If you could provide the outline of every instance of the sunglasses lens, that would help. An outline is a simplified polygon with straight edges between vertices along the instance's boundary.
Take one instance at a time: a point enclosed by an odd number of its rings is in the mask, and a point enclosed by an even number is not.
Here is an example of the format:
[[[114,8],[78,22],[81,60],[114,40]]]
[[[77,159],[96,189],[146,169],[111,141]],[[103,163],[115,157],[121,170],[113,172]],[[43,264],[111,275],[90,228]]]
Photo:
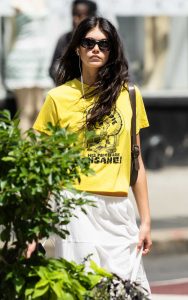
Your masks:
[[[93,49],[96,44],[98,44],[100,50],[103,51],[109,51],[110,49],[110,44],[108,40],[103,40],[97,41],[93,39],[85,38],[83,38],[80,43],[82,47],[89,49]]]
[[[98,44],[100,49],[101,50],[109,50],[110,49],[110,45],[108,41],[106,40],[101,40],[101,42],[100,40]]]
[[[92,49],[95,45],[95,40],[84,38],[83,40],[82,38],[81,45],[81,46],[88,49]]]

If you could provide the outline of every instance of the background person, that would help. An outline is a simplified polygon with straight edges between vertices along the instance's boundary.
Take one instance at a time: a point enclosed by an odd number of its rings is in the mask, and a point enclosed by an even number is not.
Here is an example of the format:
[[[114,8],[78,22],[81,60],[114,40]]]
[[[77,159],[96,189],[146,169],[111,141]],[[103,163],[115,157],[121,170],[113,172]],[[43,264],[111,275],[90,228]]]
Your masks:
[[[13,91],[16,97],[16,106],[20,113],[20,127],[23,132],[32,127],[34,121],[43,103],[44,97],[44,89],[52,87],[52,82],[48,74],[49,61],[47,33],[45,30],[47,22],[48,14],[47,6],[45,0],[12,0],[12,6],[15,12],[14,25],[13,29],[15,34],[13,44],[6,60],[6,68],[5,83],[8,90]]]
[[[127,61],[124,56],[123,49],[115,27],[107,20],[103,18],[92,17],[81,22],[77,28],[69,45],[61,61],[58,76],[58,86],[50,91],[33,127],[40,132],[49,133],[46,129],[48,121],[55,125],[59,122],[62,127],[68,127],[71,131],[78,132],[83,143],[83,154],[91,159],[91,168],[95,170],[95,175],[81,176],[81,183],[75,185],[76,190],[86,191],[86,197],[96,203],[97,207],[85,206],[87,216],[78,208],[75,213],[79,218],[72,217],[68,229],[70,233],[66,241],[57,236],[55,251],[57,257],[61,257],[81,263],[91,252],[95,261],[101,266],[125,279],[130,278],[132,266],[136,251],[143,249],[143,254],[148,254],[151,247],[150,224],[150,217],[145,170],[140,151],[139,160],[140,166],[137,183],[133,186],[133,190],[141,220],[140,230],[136,224],[134,209],[128,195],[130,180],[131,142],[130,132],[132,112],[127,85],[129,78]],[[137,142],[140,148],[139,130],[148,126],[148,122],[139,88],[136,88],[137,123]],[[140,264],[137,279],[149,292],[149,285],[142,264]],[[85,130],[94,130],[96,134],[94,141],[87,141],[84,134]],[[77,192],[62,190],[62,197],[78,197]],[[32,248],[28,248],[29,254]]]
[[[73,32],[78,25],[81,21],[88,17],[95,16],[96,16],[97,10],[97,6],[95,2],[88,0],[74,0],[72,4],[72,26],[73,26],[72,30],[62,35],[59,39],[55,48],[51,63],[49,70],[50,75],[52,79],[56,82],[56,74],[59,64],[60,57],[62,56],[66,49],[71,39]]]

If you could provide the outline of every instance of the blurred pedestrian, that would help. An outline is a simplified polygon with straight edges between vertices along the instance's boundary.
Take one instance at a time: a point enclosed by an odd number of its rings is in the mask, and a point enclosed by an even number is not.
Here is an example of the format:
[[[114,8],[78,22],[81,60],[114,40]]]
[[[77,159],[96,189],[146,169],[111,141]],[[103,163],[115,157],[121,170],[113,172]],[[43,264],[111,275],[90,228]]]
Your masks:
[[[95,171],[95,175],[81,176],[81,182],[75,185],[76,190],[85,191],[87,198],[94,201],[97,207],[85,205],[86,215],[78,208],[74,214],[79,218],[73,217],[67,227],[70,233],[66,241],[57,236],[55,251],[57,257],[61,257],[81,263],[85,257],[92,253],[92,258],[101,266],[125,279],[130,279],[136,254],[148,254],[151,248],[150,221],[146,176],[140,150],[139,155],[139,166],[138,179],[132,188],[136,201],[141,221],[140,229],[137,228],[133,206],[128,196],[130,182],[131,138],[130,130],[131,126],[132,112],[127,85],[129,80],[128,66],[119,37],[115,28],[109,21],[103,18],[93,17],[84,20],[78,26],[64,55],[61,59],[57,78],[58,86],[50,91],[34,125],[34,129],[48,134],[47,126],[48,122],[62,126],[78,133],[83,144],[83,155],[88,157],[91,162],[91,168]],[[149,126],[140,90],[135,86],[136,96],[136,123],[137,143],[140,149],[140,140],[139,134],[140,129]],[[138,263],[139,271],[136,279],[149,291],[149,285],[142,264]],[[80,193],[64,190],[62,194],[63,198],[78,197]],[[88,142],[85,130],[95,131],[96,136]]]
[[[48,74],[49,61],[47,33],[45,31],[48,14],[47,6],[45,0],[12,0],[11,4],[15,12],[13,25],[14,37],[13,44],[7,57],[6,68],[5,83],[8,90],[13,91],[15,95],[17,108],[20,114],[20,127],[23,132],[31,127],[42,105],[44,97],[44,91],[47,87],[49,89],[53,84]]]
[[[63,54],[65,51],[71,39],[73,33],[75,29],[81,21],[88,17],[95,16],[96,16],[97,12],[97,6],[95,2],[88,0],[74,0],[72,4],[72,30],[62,35],[59,39],[55,48],[51,63],[49,70],[50,75],[52,79],[56,82],[56,75],[59,64],[60,59]]]

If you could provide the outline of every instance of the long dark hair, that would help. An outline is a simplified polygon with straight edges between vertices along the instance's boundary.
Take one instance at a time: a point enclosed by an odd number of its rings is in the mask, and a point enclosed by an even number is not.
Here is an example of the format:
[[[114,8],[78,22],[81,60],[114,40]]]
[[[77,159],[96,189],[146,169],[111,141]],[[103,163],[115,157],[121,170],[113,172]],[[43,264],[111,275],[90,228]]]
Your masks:
[[[115,106],[116,100],[120,93],[123,86],[129,81],[128,68],[128,63],[124,55],[123,47],[115,27],[106,19],[99,17],[92,17],[84,20],[80,23],[74,33],[71,41],[64,55],[61,59],[57,75],[57,85],[60,85],[72,79],[80,77],[79,58],[75,51],[78,46],[79,48],[81,39],[84,38],[89,31],[98,26],[100,30],[106,34],[109,40],[111,45],[108,62],[99,69],[98,75],[93,89],[83,96],[87,98],[97,96],[97,100],[92,107],[86,121],[87,128],[90,129],[98,122],[102,120],[104,116],[109,115]]]

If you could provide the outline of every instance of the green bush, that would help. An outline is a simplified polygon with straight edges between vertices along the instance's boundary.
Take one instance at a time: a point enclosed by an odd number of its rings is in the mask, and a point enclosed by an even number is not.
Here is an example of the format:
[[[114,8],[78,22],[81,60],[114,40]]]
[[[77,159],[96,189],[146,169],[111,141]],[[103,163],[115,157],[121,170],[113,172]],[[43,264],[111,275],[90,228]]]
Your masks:
[[[61,225],[68,224],[76,206],[80,206],[84,212],[84,204],[94,205],[81,195],[79,199],[63,199],[61,192],[63,188],[72,188],[72,184],[80,180],[80,174],[88,175],[93,172],[90,168],[89,159],[81,156],[83,146],[79,141],[79,135],[68,131],[57,126],[48,125],[49,135],[33,133],[32,129],[28,131],[25,138],[22,137],[18,127],[19,123],[17,118],[12,120],[8,111],[1,111],[0,116],[0,223],[1,228],[0,237],[2,246],[0,250],[0,290],[1,300],[12,300],[16,299],[23,300],[29,299],[61,300],[118,299],[146,299],[136,285],[131,285],[106,272],[91,261],[89,270],[84,263],[80,265],[61,259],[49,259],[44,257],[38,252],[29,259],[25,259],[24,253],[27,248],[28,242],[36,241],[40,238],[47,238],[52,234],[56,234],[65,239],[68,233]],[[120,296],[113,298],[113,294],[117,286],[113,280],[119,280],[120,286],[125,287],[124,292],[128,291],[132,298],[127,298]],[[56,210],[52,209],[55,203]]]
[[[40,238],[47,237],[52,233],[56,233],[65,239],[67,232],[61,229],[57,224],[61,225],[69,223],[72,212],[76,205],[83,205],[86,201],[81,198],[76,201],[72,199],[63,199],[63,204],[61,194],[62,188],[70,188],[72,183],[76,180],[80,180],[80,173],[88,174],[92,171],[89,168],[89,160],[80,155],[81,150],[76,133],[69,133],[64,129],[57,126],[53,127],[49,124],[48,128],[51,133],[50,137],[44,134],[36,135],[32,130],[28,131],[27,138],[22,139],[18,125],[18,120],[11,120],[8,112],[4,112],[1,116],[0,121],[0,136],[1,140],[0,149],[0,223],[3,227],[0,237],[4,244],[3,250],[7,251],[7,246],[13,236],[14,239],[12,251],[15,250],[15,257],[21,257],[28,241],[37,240],[40,234]],[[55,201],[56,211],[52,210],[52,203],[51,198]]]

